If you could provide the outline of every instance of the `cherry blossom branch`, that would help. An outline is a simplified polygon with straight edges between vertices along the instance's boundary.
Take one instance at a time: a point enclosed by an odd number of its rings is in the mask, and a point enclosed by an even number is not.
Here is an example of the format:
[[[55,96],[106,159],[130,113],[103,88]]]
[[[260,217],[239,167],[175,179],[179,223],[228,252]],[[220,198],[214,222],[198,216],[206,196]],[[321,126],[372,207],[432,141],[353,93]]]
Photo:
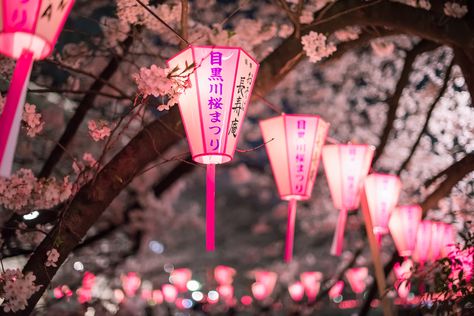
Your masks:
[[[399,175],[401,174],[402,170],[406,169],[417,148],[422,137],[426,132],[428,128],[429,122],[433,112],[436,106],[446,91],[447,89],[451,71],[453,66],[453,62],[452,61],[446,70],[446,75],[442,86],[437,95],[433,101],[426,115],[424,124],[407,157],[403,162],[400,167],[397,173]]]
[[[301,25],[299,19],[302,9],[302,1],[299,1],[298,5],[297,10],[296,12],[290,9],[286,0],[277,0],[277,1],[286,13],[288,17],[292,23],[294,27],[294,36],[298,38],[300,38],[301,32],[300,33],[301,27]]]
[[[382,155],[389,138],[389,136],[393,128],[393,125],[396,118],[396,113],[399,106],[403,91],[408,84],[410,75],[413,69],[413,65],[417,57],[425,52],[430,51],[438,47],[435,43],[423,40],[416,44],[411,50],[407,52],[401,74],[393,93],[387,100],[388,108],[385,125],[374,155],[373,164],[374,165]]]

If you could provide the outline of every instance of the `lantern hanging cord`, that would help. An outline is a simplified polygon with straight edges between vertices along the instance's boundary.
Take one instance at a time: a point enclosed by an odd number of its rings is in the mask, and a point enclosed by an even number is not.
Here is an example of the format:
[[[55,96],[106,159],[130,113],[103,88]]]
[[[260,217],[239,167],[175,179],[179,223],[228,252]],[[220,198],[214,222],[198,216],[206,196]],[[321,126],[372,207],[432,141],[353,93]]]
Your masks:
[[[138,3],[145,9],[154,17],[158,20],[167,28],[171,31],[184,42],[188,45],[190,45],[190,43],[184,38],[168,24],[162,19],[152,10],[145,4],[140,0],[136,0],[137,4]]]

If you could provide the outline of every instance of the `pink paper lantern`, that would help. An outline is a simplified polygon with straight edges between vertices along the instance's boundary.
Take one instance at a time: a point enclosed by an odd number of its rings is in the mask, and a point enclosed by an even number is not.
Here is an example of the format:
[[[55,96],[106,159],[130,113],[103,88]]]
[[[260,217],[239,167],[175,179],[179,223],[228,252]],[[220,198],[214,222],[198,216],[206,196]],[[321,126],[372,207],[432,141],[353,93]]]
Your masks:
[[[12,166],[21,120],[28,82],[31,72],[33,61],[45,58],[51,53],[73,4],[75,0],[24,0],[20,1],[0,0],[0,13],[2,17],[0,21],[0,53],[18,60],[15,68],[6,99],[4,109],[0,117],[0,176],[10,177]]]
[[[398,176],[386,174],[373,173],[367,176],[364,187],[367,200],[367,204],[371,217],[373,228],[373,232],[380,241],[381,235],[388,233],[388,222],[392,211],[397,204],[401,188],[401,182]]]
[[[444,233],[445,225],[447,224],[440,222],[432,222],[431,243],[430,245],[429,258],[430,261],[435,261],[441,258],[441,253],[442,249],[444,246]]]
[[[313,302],[316,298],[319,292],[323,276],[321,272],[313,271],[315,272],[303,272],[300,276],[301,282],[305,290],[305,292],[309,302]]]
[[[368,276],[368,268],[366,267],[359,267],[355,268],[352,268],[347,270],[345,274],[346,277],[354,293],[358,294],[363,292],[364,291],[366,287],[366,283]]]
[[[334,299],[341,295],[344,288],[344,281],[340,280],[342,281],[339,281],[332,286],[328,293],[329,298]]]
[[[451,224],[444,224],[444,228],[442,233],[443,235],[443,245],[441,249],[441,256],[443,257],[447,257],[451,252],[454,248],[455,243],[456,243],[455,239],[455,235],[453,227]]]
[[[191,279],[192,275],[192,271],[190,269],[184,268],[180,268],[182,269],[174,269],[171,273],[171,280],[179,292],[186,292],[187,290],[187,282]]]
[[[398,206],[392,213],[389,223],[389,228],[390,232],[400,256],[405,257],[411,256],[415,248],[418,228],[422,214],[422,208],[418,205]]]
[[[152,299],[154,303],[158,305],[163,303],[164,298],[163,297],[162,291],[158,289],[152,291]]]
[[[126,276],[121,276],[122,286],[126,295],[126,296],[131,297],[135,296],[136,292],[139,288],[141,283],[141,280],[137,273],[133,272],[129,272]]]
[[[419,223],[417,234],[415,247],[412,255],[412,259],[417,262],[422,266],[426,263],[429,258],[431,243],[432,228],[433,224],[432,221],[424,220]]]
[[[296,211],[296,200],[306,200],[310,198],[316,176],[321,154],[321,149],[324,144],[329,125],[318,116],[310,115],[293,115],[283,114],[283,115],[265,120],[260,121],[260,126],[274,176],[281,199],[289,201],[285,253],[284,258],[286,262],[291,261],[293,252],[294,230]]]
[[[394,272],[396,278],[395,287],[400,298],[405,299],[407,298],[410,291],[411,286],[409,280],[413,272],[414,264],[413,266],[413,261],[409,259],[405,259],[401,265],[398,261],[395,263],[393,268]]]
[[[331,254],[339,256],[342,252],[344,237],[344,230],[347,217],[347,211],[358,209],[360,202],[360,196],[363,185],[370,168],[374,152],[374,147],[369,145],[341,144],[336,145],[326,145],[323,147],[322,154],[323,163],[333,202],[335,207],[340,211],[336,230],[331,249]]]
[[[291,298],[296,302],[300,302],[303,299],[305,291],[304,288],[303,284],[301,282],[298,282],[291,284],[288,288],[289,293]]]
[[[179,96],[179,107],[193,160],[207,165],[206,181],[207,185],[206,202],[206,251],[213,251],[215,247],[214,237],[215,179],[215,164],[222,164],[232,160],[236,147],[239,134],[247,109],[259,65],[253,58],[240,48],[236,47],[206,46],[191,46],[168,60],[168,66],[182,77],[188,77],[190,84]]]
[[[221,285],[217,287],[217,291],[219,294],[219,296],[224,303],[229,306],[233,304],[234,292],[234,287],[231,285]]]
[[[235,269],[231,267],[220,265],[215,267],[214,272],[214,277],[216,281],[219,285],[230,285],[233,283],[233,279],[236,273]]]
[[[166,284],[162,285],[162,294],[165,301],[170,304],[175,302],[178,295],[178,291],[174,285],[169,284]]]
[[[257,283],[262,284],[264,285],[267,296],[271,295],[275,287],[277,281],[278,275],[274,272],[269,271],[265,271],[259,270],[261,271],[255,271],[255,278]]]
[[[266,299],[269,295],[265,285],[261,283],[257,282],[256,282],[252,284],[251,288],[252,294],[257,300],[262,301]]]

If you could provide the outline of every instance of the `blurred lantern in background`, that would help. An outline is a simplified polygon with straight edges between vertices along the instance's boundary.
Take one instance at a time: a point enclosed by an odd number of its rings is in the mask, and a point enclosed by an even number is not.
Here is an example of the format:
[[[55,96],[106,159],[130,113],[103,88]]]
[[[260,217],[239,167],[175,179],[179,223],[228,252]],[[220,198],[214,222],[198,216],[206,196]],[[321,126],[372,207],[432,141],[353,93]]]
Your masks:
[[[426,263],[429,258],[431,244],[432,230],[433,222],[426,220],[422,220],[418,226],[416,241],[415,247],[412,255],[412,259],[417,262],[422,266]]]
[[[388,222],[391,214],[398,201],[401,189],[401,182],[398,176],[386,174],[373,173],[367,176],[364,189],[367,200],[367,204],[363,203],[363,205],[368,207],[373,227],[373,231],[380,245],[381,236],[388,233]]]
[[[178,291],[175,286],[174,286],[170,284],[165,284],[163,285],[162,286],[162,294],[165,301],[170,304],[175,302],[178,295]]]
[[[186,268],[181,268],[179,269],[174,269],[171,273],[170,278],[171,276],[171,281],[175,286],[179,292],[186,292],[187,290],[187,284],[189,280],[191,280],[192,275],[192,271],[190,269]]]
[[[395,263],[393,268],[396,280],[395,284],[394,284],[398,294],[400,298],[405,299],[407,298],[410,292],[411,285],[409,280],[412,274],[413,270],[413,262],[409,259],[405,259],[402,264],[398,262]]]
[[[353,268],[346,270],[345,275],[354,293],[358,294],[363,292],[365,289],[368,276],[368,268],[366,267],[355,267],[357,268]]]
[[[405,257],[411,256],[415,248],[418,228],[422,215],[422,208],[418,205],[408,205],[406,206],[398,206],[392,213],[389,223],[390,232],[400,256]]]
[[[264,284],[257,282],[256,282],[252,284],[251,288],[252,294],[257,300],[262,301],[266,299],[269,295],[267,290]]]
[[[288,289],[290,296],[295,302],[299,302],[303,299],[305,291],[304,288],[303,284],[300,282],[296,282],[290,285],[289,285]]]
[[[0,116],[0,176],[9,177],[11,172],[26,94],[27,87],[32,67],[33,61],[43,59],[50,55],[54,47],[73,4],[75,0],[24,0],[20,1],[0,0],[0,12],[3,16],[0,20],[0,53],[18,60],[10,84],[3,111]]]
[[[152,299],[154,303],[158,305],[163,303],[163,295],[161,290],[157,289],[156,289],[152,291]]]
[[[442,234],[443,236],[442,241],[443,239],[443,244],[441,248],[441,256],[443,257],[447,257],[454,248],[456,242],[455,239],[455,235],[452,224],[446,224],[446,222],[443,226]]]
[[[231,267],[220,265],[215,267],[214,272],[214,277],[216,281],[219,285],[230,285],[233,283],[233,279],[236,273],[235,269]]]
[[[444,231],[445,223],[439,222],[432,222],[432,225],[431,238],[429,256],[428,260],[433,261],[433,262],[441,258],[441,252],[444,245],[444,240],[443,242],[444,235]]]
[[[125,275],[126,276],[121,276],[122,286],[123,289],[127,297],[131,297],[135,296],[136,293],[140,286],[141,282],[141,278],[134,272],[130,272]]]
[[[370,168],[374,152],[374,147],[369,145],[341,144],[336,145],[326,145],[323,147],[322,154],[323,163],[333,202],[335,207],[340,211],[336,228],[336,230],[331,249],[331,254],[339,256],[342,252],[344,237],[344,230],[347,217],[347,211],[358,209],[360,202],[360,196],[363,185]]]
[[[259,270],[255,271],[255,276],[256,282],[264,285],[267,296],[269,296],[272,294],[276,284],[278,276],[275,272]]]
[[[312,189],[315,181],[321,154],[321,149],[325,141],[329,125],[318,116],[310,115],[293,115],[283,114],[283,115],[265,120],[260,121],[260,126],[279,194],[281,199],[289,201],[285,251],[284,256],[285,261],[288,262],[292,261],[294,238],[294,231],[296,211],[296,200],[308,200],[311,196]]]
[[[313,302],[316,298],[319,292],[323,276],[321,272],[314,271],[312,272],[305,272],[301,273],[300,278],[302,284],[304,288],[306,295],[308,298],[308,302]]]
[[[231,306],[233,305],[234,297],[234,287],[231,285],[221,285],[217,287],[217,291],[219,294],[220,299],[226,304],[226,305]]]
[[[328,293],[329,298],[333,300],[341,295],[344,288],[344,281],[340,280],[332,286]]]
[[[179,74],[180,77],[187,77],[190,84],[179,94],[179,107],[193,160],[207,165],[206,183],[207,187],[206,200],[206,251],[213,251],[215,247],[214,223],[215,219],[215,164],[222,164],[232,160],[236,147],[240,130],[245,116],[259,65],[256,61],[240,48],[233,47],[207,46],[191,46],[168,60],[168,64],[172,71],[171,75]]]

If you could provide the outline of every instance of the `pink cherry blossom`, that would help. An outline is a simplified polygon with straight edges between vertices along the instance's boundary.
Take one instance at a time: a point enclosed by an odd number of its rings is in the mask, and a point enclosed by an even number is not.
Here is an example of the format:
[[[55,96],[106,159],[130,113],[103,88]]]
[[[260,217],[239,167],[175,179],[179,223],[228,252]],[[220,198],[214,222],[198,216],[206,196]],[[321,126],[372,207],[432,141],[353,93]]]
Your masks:
[[[307,35],[303,36],[301,39],[302,44],[305,52],[308,57],[310,62],[315,63],[326,57],[330,56],[334,52],[336,51],[336,47],[331,43],[327,43],[327,37],[323,34],[312,31]]]
[[[41,114],[36,112],[36,105],[34,105],[26,103],[24,107],[24,111],[22,116],[22,120],[23,120],[26,126],[27,135],[30,137],[34,137],[42,131],[44,126],[44,122],[41,119],[42,115]]]
[[[57,249],[54,248],[46,252],[47,256],[47,262],[46,260],[45,266],[50,267],[57,267],[57,263],[60,256],[59,251],[58,253]]]
[[[96,142],[104,139],[110,136],[111,131],[112,130],[108,127],[106,122],[101,120],[97,122],[91,119],[88,123],[89,134],[92,138]]]

